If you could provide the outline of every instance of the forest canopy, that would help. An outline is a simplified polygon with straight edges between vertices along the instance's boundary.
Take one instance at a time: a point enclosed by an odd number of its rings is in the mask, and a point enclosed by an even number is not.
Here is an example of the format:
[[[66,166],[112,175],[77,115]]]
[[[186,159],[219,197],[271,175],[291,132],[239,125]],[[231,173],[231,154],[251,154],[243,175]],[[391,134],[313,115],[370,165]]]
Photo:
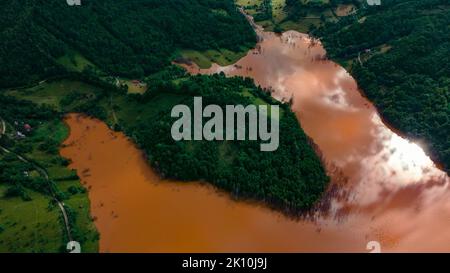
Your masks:
[[[253,105],[257,102],[269,105],[279,104],[281,110],[279,123],[280,141],[278,149],[272,152],[260,152],[260,146],[261,140],[255,141],[174,141],[170,132],[173,123],[176,119],[170,117],[170,107],[161,110],[154,118],[140,121],[134,126],[126,126],[129,135],[134,135],[136,140],[147,153],[151,163],[163,176],[178,179],[190,181],[195,180],[205,180],[239,197],[249,198],[266,202],[270,205],[289,213],[295,214],[312,207],[326,189],[329,179],[321,162],[312,147],[312,142],[302,130],[294,114],[287,104],[282,104],[272,99],[269,93],[255,86],[252,80],[238,77],[232,78],[227,78],[223,75],[212,76],[193,76],[179,84],[168,86],[150,91],[147,98],[149,107],[152,103],[153,98],[159,94],[181,94],[186,97],[183,101],[193,112],[193,97],[201,96],[205,105],[220,105],[223,109],[227,105]],[[246,119],[246,129],[250,121]]]
[[[252,47],[256,41],[255,32],[236,8],[232,0],[104,0],[100,1],[83,0],[81,6],[68,6],[65,0],[12,0],[0,2],[2,13],[0,20],[0,60],[0,88],[21,85],[63,73],[65,69],[56,60],[69,52],[76,52],[110,75],[141,78],[166,67],[179,49],[205,50],[210,49],[225,49],[236,51],[243,46]]]

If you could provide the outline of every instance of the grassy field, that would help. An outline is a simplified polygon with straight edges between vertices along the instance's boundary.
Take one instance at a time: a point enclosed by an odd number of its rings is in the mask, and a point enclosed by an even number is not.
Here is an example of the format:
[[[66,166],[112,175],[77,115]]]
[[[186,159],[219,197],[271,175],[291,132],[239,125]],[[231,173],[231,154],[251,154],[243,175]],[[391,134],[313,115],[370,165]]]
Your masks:
[[[0,253],[12,252],[14,253],[21,252],[59,252],[64,244],[64,240],[63,227],[60,221],[60,212],[58,208],[52,205],[49,198],[41,194],[30,191],[29,194],[31,201],[24,201],[19,197],[10,198],[0,197]],[[7,188],[4,184],[0,183],[0,196],[3,196]]]
[[[286,4],[286,0],[272,0],[272,12],[275,22],[279,22],[283,21],[286,17],[287,15],[284,9],[285,9]]]
[[[95,65],[83,56],[77,52],[73,51],[69,51],[67,54],[57,59],[57,62],[62,65],[67,69],[70,71],[82,72],[89,67],[93,69],[97,69]]]
[[[155,118],[157,114],[166,109],[170,109],[175,105],[180,104],[189,97],[181,95],[168,93],[170,94],[156,95],[149,103],[141,103],[123,96],[113,95],[110,100],[105,100],[100,103],[100,105],[107,109],[108,117],[106,121],[109,125],[115,124],[114,114],[116,115],[118,123],[122,125],[133,126],[138,124],[143,120],[150,120]]]
[[[49,179],[55,183],[57,191],[63,200],[66,206],[75,212],[71,224],[72,235],[76,234],[76,240],[81,241],[82,252],[98,252],[98,234],[89,214],[89,199],[74,171],[67,168],[64,160],[59,154],[59,145],[67,138],[69,131],[68,127],[60,120],[55,120],[43,123],[33,129],[33,133],[25,139],[17,140],[10,149],[42,167],[48,172]],[[57,252],[64,251],[67,238],[63,223],[61,212],[49,195],[29,189],[25,187],[26,194],[29,198],[25,200],[20,197],[7,198],[4,194],[8,187],[7,181],[0,181],[0,252]],[[52,85],[48,85],[49,89],[40,89],[35,96],[25,98],[31,100],[38,98],[37,102],[42,103],[39,91],[48,95],[55,91],[55,96],[61,95],[61,90]],[[35,177],[42,175],[35,170],[30,170],[26,176]],[[8,158],[7,164],[24,164],[17,159]],[[6,156],[5,152],[0,152],[0,161]],[[43,145],[51,146],[49,149],[42,149]],[[53,100],[58,105],[58,98]],[[80,82],[78,86],[86,86]]]
[[[241,48],[241,51],[235,52],[228,50],[224,49],[216,50],[209,50],[202,52],[197,51],[193,50],[181,50],[180,54],[182,58],[190,60],[196,63],[201,69],[206,69],[211,67],[212,63],[216,63],[222,66],[230,65],[236,62],[247,54],[249,48]]]
[[[346,5],[340,4],[333,8],[313,9],[304,7],[305,16],[303,16],[297,20],[293,20],[288,17],[288,12],[286,9],[286,0],[271,0],[272,8],[272,19],[268,20],[261,20],[256,22],[268,31],[274,31],[276,28],[283,31],[294,30],[304,33],[308,32],[312,26],[318,27],[326,21],[336,21],[340,17],[348,15],[355,7],[352,5]],[[242,6],[246,11],[248,13],[254,16],[262,13],[261,8],[262,0],[236,0],[236,4]],[[312,2],[317,2],[325,4],[329,4],[329,0],[297,0],[304,4]]]
[[[74,91],[79,92],[86,94],[98,90],[97,88],[93,86],[79,81],[67,80],[59,80],[57,81],[47,82],[43,82],[36,86],[31,88],[20,90],[13,90],[5,91],[5,95],[10,95],[17,98],[28,100],[41,105],[45,104],[53,106],[56,110],[60,110],[60,100],[69,94]]]

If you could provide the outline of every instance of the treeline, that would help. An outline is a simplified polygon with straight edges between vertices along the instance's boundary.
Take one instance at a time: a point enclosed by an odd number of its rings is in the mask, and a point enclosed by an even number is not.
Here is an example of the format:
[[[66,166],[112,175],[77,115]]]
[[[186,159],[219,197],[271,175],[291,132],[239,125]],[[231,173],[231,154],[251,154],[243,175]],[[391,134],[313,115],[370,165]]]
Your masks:
[[[30,124],[32,126],[36,126],[40,123],[54,118],[56,113],[55,111],[50,108],[46,106],[39,106],[31,102],[17,99],[9,96],[5,96],[0,94],[0,116],[6,123],[13,124],[19,121]]]
[[[254,15],[254,20],[257,21],[271,20],[273,18],[273,14],[272,9],[273,9],[272,4],[272,0],[263,0],[261,4],[258,8],[258,9],[260,12]]]
[[[64,68],[55,61],[70,50],[78,52],[108,74],[139,78],[157,71],[170,64],[170,60],[178,49],[189,49],[202,50],[223,48],[237,51],[243,46],[253,46],[257,40],[253,30],[236,8],[232,0],[105,0],[101,1],[83,0],[82,6],[76,7],[68,6],[65,0],[11,0],[0,3],[3,16],[0,20],[0,64],[0,87],[5,87],[21,85],[60,73]]]
[[[213,104],[222,106],[229,105],[245,105],[253,104],[256,98],[261,98],[272,104],[279,104],[282,110],[280,121],[280,141],[279,148],[273,152],[260,152],[260,141],[174,141],[171,136],[171,128],[175,119],[170,117],[171,106],[161,110],[157,116],[150,120],[143,120],[131,128],[126,128],[128,124],[122,124],[130,135],[134,136],[138,143],[146,152],[152,165],[165,177],[188,181],[197,180],[206,180],[238,197],[248,198],[264,201],[268,204],[290,213],[297,213],[302,210],[309,208],[318,200],[325,189],[329,180],[319,159],[310,144],[309,140],[300,127],[296,118],[287,105],[276,102],[264,91],[256,87],[252,80],[240,78],[227,78],[223,75],[195,76],[183,81],[179,84],[171,84],[159,89],[165,93],[181,94],[188,97],[183,102],[193,110],[193,96],[202,96],[204,105]],[[137,98],[142,103],[152,103],[151,98]],[[152,97],[152,90],[146,95]],[[247,129],[249,124],[247,119],[246,124]]]
[[[0,183],[6,183],[8,186],[2,197],[10,198],[13,197],[19,197],[26,201],[30,201],[31,197],[26,189],[30,189],[44,194],[50,196],[49,188],[47,182],[44,178],[40,177],[31,177],[25,174],[31,173],[34,170],[31,164],[25,163],[17,159],[15,155],[11,154],[7,154],[4,156],[0,157],[2,159],[0,162]]]
[[[430,152],[434,159],[443,165],[446,171],[450,171],[450,31],[450,4],[448,0],[405,0],[401,1],[385,0],[380,7],[370,7],[361,10],[354,16],[350,16],[335,24],[329,23],[314,33],[317,37],[321,37],[331,58],[344,62],[354,59],[351,72],[364,92],[375,104],[386,121],[402,131],[411,139],[419,141]],[[362,62],[357,61],[360,55]]]

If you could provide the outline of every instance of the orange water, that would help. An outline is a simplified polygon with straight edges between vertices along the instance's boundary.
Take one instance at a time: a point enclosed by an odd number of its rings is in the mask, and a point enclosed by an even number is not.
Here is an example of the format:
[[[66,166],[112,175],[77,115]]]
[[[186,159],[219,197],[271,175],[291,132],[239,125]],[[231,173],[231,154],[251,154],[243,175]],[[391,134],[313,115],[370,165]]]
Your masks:
[[[326,59],[326,53],[320,42],[298,32],[290,31],[280,35],[264,31],[258,26],[256,30],[261,41],[256,48],[245,57],[233,65],[225,67],[214,65],[209,69],[200,69],[194,65],[184,67],[192,74],[209,74],[223,72],[229,76],[241,76],[253,78],[257,84],[272,90],[273,97],[285,101],[293,100],[292,108],[306,133],[314,140],[325,158],[328,171],[334,181],[327,197],[332,205],[326,220],[339,218],[345,225],[352,222],[361,227],[369,234],[368,238],[384,242],[385,249],[406,251],[423,250],[448,250],[450,239],[450,214],[448,198],[448,187],[449,177],[435,166],[419,144],[403,138],[394,132],[382,122],[374,106],[361,95],[355,81],[342,67]]]
[[[280,36],[259,30],[260,42],[257,47],[235,65],[220,67],[216,65],[205,71],[193,66],[186,67],[192,73],[214,73],[222,71],[230,76],[237,75],[252,77],[258,84],[272,89],[274,98],[286,101],[293,97],[293,108],[304,130],[317,144],[326,162],[327,170],[333,181],[322,202],[331,205],[321,207],[314,220],[294,221],[257,204],[233,201],[229,196],[201,183],[180,183],[172,181],[163,181],[151,170],[142,154],[123,134],[110,131],[104,123],[81,116],[71,115],[66,120],[71,129],[71,134],[61,152],[73,161],[71,167],[75,168],[88,188],[92,211],[100,235],[100,251],[105,252],[221,252],[365,251],[368,241],[379,241],[383,251],[450,251],[450,193],[448,189],[449,177],[437,168],[418,143],[411,142],[394,133],[381,120],[372,104],[360,95],[355,82],[345,70],[332,62],[324,60],[325,52],[320,43],[292,30]]]
[[[256,204],[232,201],[227,194],[216,191],[212,186],[196,182],[188,183],[161,180],[148,165],[141,152],[121,133],[112,132],[103,122],[73,114],[65,119],[71,130],[70,137],[65,141],[66,146],[61,150],[61,154],[74,162],[69,166],[76,169],[83,183],[89,190],[89,197],[91,201],[91,211],[100,234],[100,252],[226,252],[241,251],[246,252],[261,251],[266,252],[279,251],[322,250],[335,251],[349,249],[356,251],[361,251],[366,247],[350,236],[343,237],[336,241],[330,238],[338,238],[339,228],[319,233],[319,227],[310,222],[300,223],[290,220],[279,214]],[[320,245],[316,244],[319,239],[329,243]],[[348,242],[356,242],[351,246]]]

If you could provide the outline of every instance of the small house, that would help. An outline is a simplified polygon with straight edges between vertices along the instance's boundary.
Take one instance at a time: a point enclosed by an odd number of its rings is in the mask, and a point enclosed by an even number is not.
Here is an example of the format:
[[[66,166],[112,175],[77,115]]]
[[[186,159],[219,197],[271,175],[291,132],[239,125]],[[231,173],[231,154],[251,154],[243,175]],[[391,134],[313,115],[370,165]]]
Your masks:
[[[30,132],[32,129],[32,127],[28,124],[24,124],[24,126],[23,127],[26,132]]]

